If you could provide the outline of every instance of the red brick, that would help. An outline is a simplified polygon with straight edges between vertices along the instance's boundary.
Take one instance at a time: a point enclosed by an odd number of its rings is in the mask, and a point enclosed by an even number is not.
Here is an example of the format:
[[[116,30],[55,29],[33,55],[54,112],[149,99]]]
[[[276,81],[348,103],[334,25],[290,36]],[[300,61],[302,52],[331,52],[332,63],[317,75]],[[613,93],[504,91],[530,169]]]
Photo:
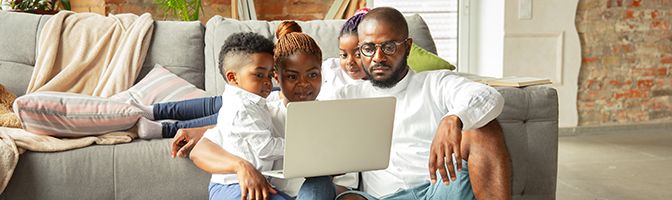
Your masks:
[[[660,63],[667,64],[672,64],[672,55],[662,55],[664,56],[660,58]]]
[[[621,86],[622,82],[621,84],[621,81],[617,80],[610,80],[609,83],[610,85],[615,86]]]
[[[630,9],[626,10],[625,19],[632,19],[636,18],[634,16],[634,11],[635,10]]]
[[[640,7],[641,3],[641,0],[632,0],[631,5],[629,6],[634,7]]]
[[[637,83],[637,87],[641,89],[648,89],[652,87],[653,87],[654,83],[654,81],[650,79],[646,80],[638,80]]]
[[[618,99],[627,98],[646,98],[647,96],[647,92],[642,90],[637,90],[631,89],[621,93],[616,93],[614,94],[614,98],[618,100]]]
[[[661,20],[653,20],[651,24],[651,28],[655,30],[668,30],[670,29],[670,25],[669,22]]]
[[[331,5],[326,4],[310,3],[292,3],[288,5],[287,6],[287,12],[291,14],[315,14],[326,13]]]
[[[257,10],[257,12],[260,18],[263,16],[283,15],[288,13],[285,13],[285,8],[288,6],[280,6],[283,5],[287,5],[286,0],[280,0],[273,2],[259,1],[255,1],[255,5]]]
[[[582,60],[583,63],[587,63],[586,64],[595,62],[599,60],[599,58],[595,57],[584,57]]]

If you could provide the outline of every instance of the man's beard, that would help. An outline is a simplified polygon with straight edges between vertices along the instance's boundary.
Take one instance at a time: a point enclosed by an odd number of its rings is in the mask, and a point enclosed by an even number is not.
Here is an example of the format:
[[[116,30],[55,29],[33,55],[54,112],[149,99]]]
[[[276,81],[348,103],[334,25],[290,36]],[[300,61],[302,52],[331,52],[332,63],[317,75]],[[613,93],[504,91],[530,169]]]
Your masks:
[[[404,66],[400,66],[392,72],[391,76],[387,79],[381,80],[377,80],[373,78],[373,76],[369,70],[377,66],[381,66],[391,68],[389,65],[383,63],[379,63],[372,66],[367,69],[363,70],[366,74],[369,81],[371,81],[371,82],[374,87],[385,88],[391,88],[395,86],[398,82],[400,82],[404,75],[405,75],[404,70],[408,68],[409,67]],[[406,65],[407,61],[407,56],[404,56],[400,64],[405,65]]]

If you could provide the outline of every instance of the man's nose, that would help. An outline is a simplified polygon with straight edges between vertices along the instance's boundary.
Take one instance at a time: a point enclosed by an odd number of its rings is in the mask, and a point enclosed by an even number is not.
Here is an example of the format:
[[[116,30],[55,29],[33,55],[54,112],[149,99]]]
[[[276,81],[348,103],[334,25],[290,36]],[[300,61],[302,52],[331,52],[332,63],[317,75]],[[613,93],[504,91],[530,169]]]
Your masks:
[[[386,60],[386,56],[383,51],[382,48],[383,47],[377,47],[375,50],[374,54],[372,58],[373,61],[377,63],[385,62]]]

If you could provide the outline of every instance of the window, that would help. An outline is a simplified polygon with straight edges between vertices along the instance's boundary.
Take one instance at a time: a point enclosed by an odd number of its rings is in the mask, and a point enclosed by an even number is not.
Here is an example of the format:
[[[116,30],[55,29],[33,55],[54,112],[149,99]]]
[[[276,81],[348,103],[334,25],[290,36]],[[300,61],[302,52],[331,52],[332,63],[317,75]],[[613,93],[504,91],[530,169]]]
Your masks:
[[[458,60],[458,53],[457,49],[458,45],[458,0],[374,0],[373,3],[374,7],[394,7],[405,15],[418,14],[423,17],[429,28],[437,48],[437,52],[439,56],[457,66]]]

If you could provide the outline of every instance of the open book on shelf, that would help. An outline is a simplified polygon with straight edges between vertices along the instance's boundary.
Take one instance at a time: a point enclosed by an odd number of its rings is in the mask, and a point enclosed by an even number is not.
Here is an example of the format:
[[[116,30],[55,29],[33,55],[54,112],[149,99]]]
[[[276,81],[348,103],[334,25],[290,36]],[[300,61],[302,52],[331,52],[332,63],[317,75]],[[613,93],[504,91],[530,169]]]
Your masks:
[[[491,86],[498,87],[496,86],[503,87],[522,87],[536,85],[552,84],[552,82],[548,79],[543,78],[527,77],[517,77],[513,76],[511,77],[507,77],[481,80],[480,82]]]

